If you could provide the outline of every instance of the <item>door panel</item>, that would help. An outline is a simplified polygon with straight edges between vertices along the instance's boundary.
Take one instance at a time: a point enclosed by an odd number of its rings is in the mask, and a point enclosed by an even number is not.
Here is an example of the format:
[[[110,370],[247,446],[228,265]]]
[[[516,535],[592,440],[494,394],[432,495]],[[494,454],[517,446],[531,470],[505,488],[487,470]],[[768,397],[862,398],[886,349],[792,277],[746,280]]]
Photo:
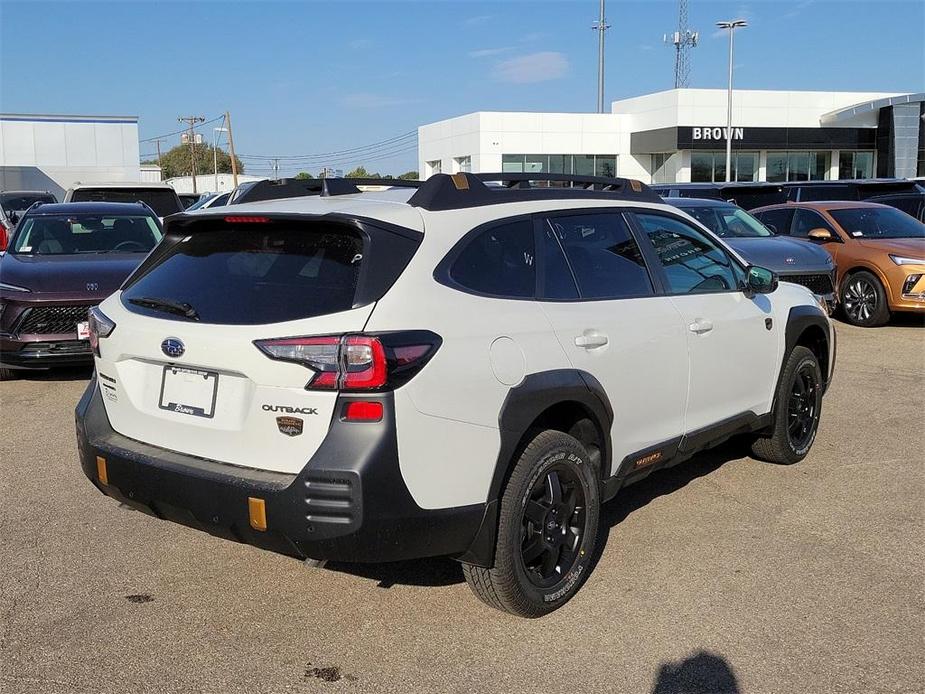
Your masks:
[[[673,215],[655,214],[635,214],[635,218],[660,272],[662,281],[682,319],[690,358],[689,392],[684,424],[684,432],[692,432],[747,411],[763,414],[769,410],[771,393],[778,364],[778,337],[780,329],[774,327],[770,300],[764,294],[749,298],[737,288],[744,282],[744,270],[710,234]]]
[[[668,297],[654,295],[653,285],[639,248],[622,214],[616,212],[577,214],[573,212],[538,221],[541,251],[538,255],[542,306],[571,365],[594,376],[604,387],[613,408],[613,473],[626,456],[681,435],[688,387],[687,338],[677,310]]]

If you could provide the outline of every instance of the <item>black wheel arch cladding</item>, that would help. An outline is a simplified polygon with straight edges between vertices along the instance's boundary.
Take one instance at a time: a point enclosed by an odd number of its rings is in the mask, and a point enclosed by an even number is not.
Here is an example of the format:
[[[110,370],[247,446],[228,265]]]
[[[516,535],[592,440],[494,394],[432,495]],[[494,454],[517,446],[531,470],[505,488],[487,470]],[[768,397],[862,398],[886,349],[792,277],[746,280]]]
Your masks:
[[[612,474],[611,467],[612,449],[610,433],[614,415],[611,404],[601,383],[589,373],[578,369],[558,369],[528,375],[521,383],[509,390],[499,414],[500,449],[490,487],[481,527],[468,550],[459,559],[465,562],[487,567],[492,565],[498,524],[498,501],[517,459],[518,452],[527,444],[537,422],[541,422],[544,414],[559,406],[567,405],[580,408],[596,429],[596,438],[600,445],[600,478],[605,479]],[[573,420],[569,426],[579,423]]]

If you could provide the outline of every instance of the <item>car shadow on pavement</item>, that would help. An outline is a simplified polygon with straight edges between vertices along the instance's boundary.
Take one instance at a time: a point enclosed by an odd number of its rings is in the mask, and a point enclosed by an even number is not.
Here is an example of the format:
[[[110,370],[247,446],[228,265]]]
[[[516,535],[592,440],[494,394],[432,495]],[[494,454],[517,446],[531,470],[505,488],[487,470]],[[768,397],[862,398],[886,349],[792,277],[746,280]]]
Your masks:
[[[89,381],[93,374],[93,366],[80,366],[76,367],[57,368],[44,370],[16,370],[14,381],[36,381],[53,382],[78,381],[80,380]]]
[[[739,694],[740,690],[737,679],[729,663],[721,656],[709,652],[701,651],[678,662],[666,662],[661,665],[651,694]]]
[[[685,486],[693,480],[714,471],[726,462],[743,457],[744,453],[742,444],[734,439],[710,451],[700,454],[674,467],[659,471],[619,492],[617,496],[602,507],[598,541],[592,566],[599,560],[605,548],[610,529],[632,513],[659,497],[673,492]],[[464,581],[461,564],[447,557],[432,558],[377,564],[329,562],[324,568],[376,581],[379,588],[390,588],[395,585],[409,585],[431,587],[453,585]]]

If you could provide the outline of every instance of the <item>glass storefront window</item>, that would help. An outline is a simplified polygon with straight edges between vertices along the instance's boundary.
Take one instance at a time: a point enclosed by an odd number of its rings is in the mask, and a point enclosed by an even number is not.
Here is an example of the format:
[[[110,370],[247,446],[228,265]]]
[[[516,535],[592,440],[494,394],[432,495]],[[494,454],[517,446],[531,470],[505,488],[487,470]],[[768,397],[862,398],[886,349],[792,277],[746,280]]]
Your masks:
[[[867,151],[841,151],[839,155],[839,179],[852,179],[869,178],[873,177],[873,152]]]
[[[768,182],[804,181],[813,180],[828,180],[831,158],[831,152],[825,151],[795,151],[791,152],[767,152],[766,177]]]
[[[595,155],[595,175],[606,177],[614,177],[616,174],[616,156]]]
[[[577,175],[592,176],[594,175],[594,155],[573,155],[573,173]]]
[[[509,173],[549,173],[612,177],[616,176],[617,155],[543,154],[503,154],[502,159],[502,172]]]
[[[521,154],[506,154],[502,156],[502,172],[509,173],[522,173],[524,170],[524,165],[525,155]]]
[[[726,151],[701,152],[697,151],[691,153],[691,182],[726,182]],[[752,181],[757,180],[758,164],[758,152],[732,152],[732,181]]]

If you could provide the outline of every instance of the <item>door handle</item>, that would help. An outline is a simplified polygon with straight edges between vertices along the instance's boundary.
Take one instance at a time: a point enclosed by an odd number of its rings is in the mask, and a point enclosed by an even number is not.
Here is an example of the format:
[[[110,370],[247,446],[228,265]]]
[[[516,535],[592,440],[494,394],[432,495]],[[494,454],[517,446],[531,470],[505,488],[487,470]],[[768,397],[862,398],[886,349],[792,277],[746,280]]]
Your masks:
[[[697,334],[703,334],[713,330],[713,325],[711,321],[704,319],[697,319],[689,325],[689,330]]]
[[[609,340],[606,335],[597,333],[593,333],[589,334],[586,334],[576,337],[574,341],[576,346],[588,349],[591,349],[604,346],[608,344]]]

